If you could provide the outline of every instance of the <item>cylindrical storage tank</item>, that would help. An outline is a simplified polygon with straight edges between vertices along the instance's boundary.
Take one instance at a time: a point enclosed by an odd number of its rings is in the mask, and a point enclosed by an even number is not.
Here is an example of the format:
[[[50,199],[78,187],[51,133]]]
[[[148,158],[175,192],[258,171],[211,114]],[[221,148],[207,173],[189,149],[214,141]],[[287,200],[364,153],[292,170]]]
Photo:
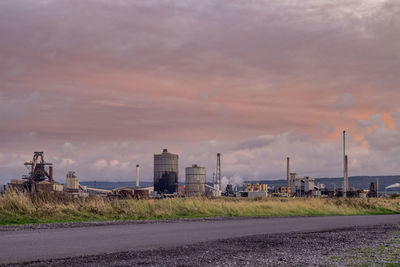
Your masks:
[[[184,170],[186,170],[185,181],[186,186],[185,189],[185,195],[188,196],[201,196],[205,195],[206,170],[204,167],[196,166],[198,165],[194,165],[191,167],[189,167]]]
[[[66,178],[67,186],[67,190],[79,190],[79,180],[77,176],[76,177],[75,172],[71,171],[69,172],[68,173]]]
[[[161,193],[166,193],[170,194],[174,193],[178,191],[178,171],[179,173],[178,164],[179,156],[175,154],[169,153],[167,149],[164,149],[162,153],[154,155],[154,191]]]

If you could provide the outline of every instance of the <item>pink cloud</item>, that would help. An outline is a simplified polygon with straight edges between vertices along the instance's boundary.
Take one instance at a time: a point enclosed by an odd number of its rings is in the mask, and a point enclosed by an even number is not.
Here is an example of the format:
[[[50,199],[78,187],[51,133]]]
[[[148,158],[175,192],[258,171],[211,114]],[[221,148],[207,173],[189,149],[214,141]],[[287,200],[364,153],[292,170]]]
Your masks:
[[[400,92],[397,87],[400,83],[398,54],[400,21],[396,15],[400,8],[400,4],[371,1],[351,1],[347,3],[324,1],[305,1],[297,5],[290,1],[266,2],[220,1],[149,1],[141,3],[126,1],[83,1],[74,3],[62,1],[4,1],[0,3],[0,142],[2,153],[10,155],[9,160],[1,158],[0,171],[14,176],[21,171],[15,169],[14,160],[28,157],[35,149],[46,150],[53,159],[70,159],[86,177],[106,175],[126,179],[134,171],[126,167],[143,158],[151,170],[151,155],[164,147],[171,147],[190,159],[212,158],[218,148],[227,152],[226,159],[238,166],[225,166],[229,172],[247,175],[246,164],[254,158],[263,157],[269,160],[258,162],[275,168],[252,166],[257,175],[277,176],[280,157],[297,149],[302,157],[321,157],[320,166],[330,166],[322,153],[335,153],[342,129],[350,129],[360,163],[366,154],[374,158],[366,148],[382,151],[397,147],[396,139],[399,125],[395,112],[399,108]],[[95,166],[97,162],[110,172],[85,171],[85,166]],[[382,169],[391,172],[391,165],[382,160]],[[380,116],[382,124],[372,123],[371,116]],[[326,167],[327,176],[336,174],[335,169]],[[202,151],[199,146],[213,143],[219,146],[206,145],[209,151]],[[315,154],[309,154],[306,150],[312,143]],[[279,141],[264,142],[265,135]],[[306,169],[310,163],[303,162],[301,168]],[[129,149],[114,144],[128,144]],[[247,144],[252,148],[237,150]],[[64,148],[68,142],[74,147]],[[114,157],[105,157],[112,152]],[[384,159],[385,154],[376,154]]]

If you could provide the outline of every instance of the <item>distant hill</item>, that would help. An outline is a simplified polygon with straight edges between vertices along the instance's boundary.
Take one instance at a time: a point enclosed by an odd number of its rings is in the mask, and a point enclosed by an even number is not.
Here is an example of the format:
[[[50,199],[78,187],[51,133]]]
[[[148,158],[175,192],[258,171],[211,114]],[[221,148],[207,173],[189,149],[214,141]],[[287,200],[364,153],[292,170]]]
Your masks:
[[[351,187],[359,189],[369,189],[370,183],[375,182],[379,178],[379,191],[384,191],[387,186],[395,184],[400,182],[400,176],[353,176],[349,178],[349,183]],[[84,186],[105,189],[111,189],[129,186],[135,186],[135,181],[125,182],[89,181],[83,181],[79,183]],[[315,178],[315,183],[323,183],[328,189],[332,189],[335,187],[343,187],[343,178]],[[286,186],[286,180],[252,180],[251,182],[256,182],[265,183],[269,185],[269,187]],[[144,187],[148,187],[153,186],[153,182],[148,182],[144,181],[139,184]],[[400,187],[388,189],[387,191],[400,191]],[[184,185],[184,182],[179,182],[179,185]],[[248,182],[246,180],[245,184]]]
[[[387,186],[395,184],[400,182],[400,176],[353,176],[349,178],[349,183],[352,188],[361,189],[369,189],[370,183],[373,182],[379,181],[379,191],[384,191]],[[343,177],[339,178],[315,178],[315,183],[323,183],[328,189],[332,189],[335,187],[343,187]],[[267,183],[270,187],[282,186],[286,186],[286,180],[258,180],[256,181],[250,181],[253,182]],[[391,188],[386,191],[400,191],[399,187],[395,188]]]

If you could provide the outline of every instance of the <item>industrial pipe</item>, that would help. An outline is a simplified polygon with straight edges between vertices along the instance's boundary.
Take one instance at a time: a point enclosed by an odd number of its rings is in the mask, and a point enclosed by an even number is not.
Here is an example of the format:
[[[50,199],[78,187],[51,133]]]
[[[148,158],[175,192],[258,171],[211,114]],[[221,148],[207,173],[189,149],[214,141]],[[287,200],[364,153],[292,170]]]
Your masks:
[[[345,155],[345,183],[346,187],[345,192],[346,190],[346,196],[347,194],[347,193],[349,190],[348,169],[348,157],[349,156]]]
[[[139,187],[140,181],[140,166],[138,165],[136,165],[136,187]]]
[[[53,176],[53,166],[50,166],[49,169],[49,177],[50,181],[54,181]]]
[[[346,131],[343,131],[343,177],[344,181],[343,190],[343,197],[345,198],[347,197],[347,193],[346,191],[347,187],[346,180]]]

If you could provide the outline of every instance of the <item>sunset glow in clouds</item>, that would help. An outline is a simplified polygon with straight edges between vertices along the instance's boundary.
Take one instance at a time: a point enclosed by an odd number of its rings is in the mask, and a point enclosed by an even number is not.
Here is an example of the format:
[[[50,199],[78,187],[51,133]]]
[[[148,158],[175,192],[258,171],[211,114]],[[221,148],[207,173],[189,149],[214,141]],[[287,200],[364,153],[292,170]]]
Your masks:
[[[371,0],[349,1],[244,1],[238,0],[160,1],[34,1],[2,0],[0,4],[0,184],[26,173],[22,162],[31,159],[34,150],[44,151],[47,159],[55,164],[55,179],[63,181],[68,170],[75,170],[82,180],[134,180],[136,164],[141,164],[144,180],[152,181],[152,156],[165,148],[180,155],[180,181],[184,180],[184,168],[195,163],[206,167],[210,177],[215,168],[217,151],[223,153],[223,175],[237,175],[247,178],[285,178],[285,157],[292,157],[292,170],[304,175],[327,177],[341,175],[341,133],[343,129],[349,130],[350,175],[400,174],[400,2]]]

